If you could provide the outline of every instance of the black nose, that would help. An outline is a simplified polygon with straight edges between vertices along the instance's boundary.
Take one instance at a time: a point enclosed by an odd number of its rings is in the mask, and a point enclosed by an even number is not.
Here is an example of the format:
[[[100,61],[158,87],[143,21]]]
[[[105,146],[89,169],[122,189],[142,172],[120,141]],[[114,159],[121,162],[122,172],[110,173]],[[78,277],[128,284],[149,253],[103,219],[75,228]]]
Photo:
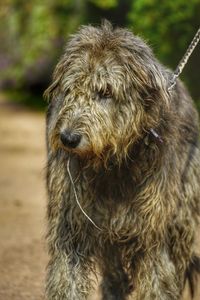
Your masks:
[[[80,142],[81,138],[81,135],[76,133],[73,133],[67,130],[62,132],[61,131],[60,138],[60,139],[64,146],[68,147],[69,148],[76,148]]]

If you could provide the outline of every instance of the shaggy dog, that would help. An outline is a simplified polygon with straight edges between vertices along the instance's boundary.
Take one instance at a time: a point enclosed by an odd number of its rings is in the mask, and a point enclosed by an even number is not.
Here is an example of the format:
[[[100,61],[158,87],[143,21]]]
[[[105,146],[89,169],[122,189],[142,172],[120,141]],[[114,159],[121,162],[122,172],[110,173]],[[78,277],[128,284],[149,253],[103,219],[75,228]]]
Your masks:
[[[48,207],[48,232],[47,236],[50,258],[47,277],[47,299],[52,300],[86,300],[92,284],[89,274],[97,264],[102,276],[102,300],[125,300],[134,289],[137,300],[176,300],[180,299],[186,278],[192,283],[193,271],[198,268],[198,260],[194,247],[195,236],[200,214],[200,150],[198,142],[198,116],[191,99],[182,83],[178,80],[173,90],[169,88],[173,73],[161,65],[154,56],[151,50],[141,39],[124,29],[114,28],[107,21],[100,27],[84,26],[70,40],[54,72],[53,82],[46,92],[49,102],[49,108],[47,114],[47,137],[48,159],[47,169]]]

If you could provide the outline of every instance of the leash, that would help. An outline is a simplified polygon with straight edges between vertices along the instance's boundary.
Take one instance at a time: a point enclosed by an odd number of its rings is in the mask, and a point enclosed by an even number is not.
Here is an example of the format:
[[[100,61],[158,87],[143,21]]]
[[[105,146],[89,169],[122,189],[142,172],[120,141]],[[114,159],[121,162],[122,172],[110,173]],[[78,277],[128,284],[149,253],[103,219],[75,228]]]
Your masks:
[[[174,72],[172,79],[172,80],[168,89],[169,92],[173,89],[176,84],[176,79],[179,77],[188,61],[191,55],[198,44],[198,43],[200,40],[200,28],[199,28],[196,33],[192,41],[186,51],[184,55],[180,61],[177,67]],[[150,129],[151,134],[161,143],[163,143],[163,141],[161,137],[154,129]]]
[[[169,85],[168,91],[170,91],[176,84],[176,79],[179,77],[188,61],[189,58],[193,52],[197,45],[200,39],[200,28],[199,28],[196,33],[193,39],[183,57],[180,61],[173,75],[172,81],[170,87]]]

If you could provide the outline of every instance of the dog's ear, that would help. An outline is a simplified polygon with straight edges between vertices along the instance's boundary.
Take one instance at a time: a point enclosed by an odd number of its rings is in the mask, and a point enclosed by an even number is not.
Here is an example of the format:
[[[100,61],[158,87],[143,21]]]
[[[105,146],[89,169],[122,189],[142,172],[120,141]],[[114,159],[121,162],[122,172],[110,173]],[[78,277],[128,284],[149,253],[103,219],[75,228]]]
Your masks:
[[[55,97],[58,93],[60,83],[62,79],[63,74],[63,70],[65,66],[66,65],[63,65],[62,61],[58,63],[55,69],[53,74],[53,78],[52,82],[49,87],[45,90],[43,95],[47,102],[51,102]]]
[[[52,102],[50,101],[54,98],[53,95],[54,97],[54,92],[58,86],[59,84],[59,80],[54,80],[50,85],[44,92],[43,95],[44,99],[48,102]]]
[[[133,76],[133,82],[137,81],[136,87],[139,86],[142,91],[148,94],[152,92],[151,91],[155,94],[159,95],[160,92],[164,97],[166,102],[169,97],[168,89],[171,76],[170,75],[170,71],[160,64],[158,60],[156,59],[152,50],[148,45],[148,43],[138,36],[133,35],[133,33],[128,31],[123,31],[125,41],[126,41],[125,47],[128,49],[131,55],[129,62],[129,66],[132,71],[135,78]]]
[[[148,71],[148,73],[150,81],[151,87],[154,89],[163,90],[167,90],[168,86],[168,76],[166,71],[159,65],[158,66],[155,62],[154,64],[152,63],[149,68]]]
[[[127,49],[131,55],[127,54],[128,59],[127,62],[132,78],[133,85],[135,83],[135,88],[143,95],[148,94],[148,98],[152,93],[154,97],[157,95],[157,99],[159,99],[159,93],[164,101],[168,102],[169,95],[168,91],[169,83],[169,71],[163,67],[155,57],[151,49],[145,41],[139,37],[132,34],[132,32],[127,31],[120,31],[120,35],[122,33],[124,37],[124,41],[123,47]]]
[[[169,93],[168,89],[169,83],[169,72],[162,67],[157,61],[152,61],[152,63],[148,65],[146,66],[148,66],[146,70],[148,75],[148,80],[145,82],[146,86],[146,90],[149,91],[149,95],[152,95],[153,99],[155,102],[160,101],[164,101],[167,106],[169,105]]]

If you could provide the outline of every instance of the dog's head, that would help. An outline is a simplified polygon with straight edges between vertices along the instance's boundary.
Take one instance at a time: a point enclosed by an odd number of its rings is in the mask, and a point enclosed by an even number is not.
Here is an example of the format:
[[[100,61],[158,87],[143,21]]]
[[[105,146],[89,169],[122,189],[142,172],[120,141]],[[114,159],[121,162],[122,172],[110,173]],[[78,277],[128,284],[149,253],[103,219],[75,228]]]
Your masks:
[[[74,152],[81,156],[92,156],[103,158],[115,155],[120,159],[128,154],[129,147],[147,131],[155,125],[160,117],[160,108],[167,105],[168,100],[167,89],[167,75],[162,67],[154,57],[149,47],[140,39],[127,30],[123,29],[113,29],[110,23],[106,22],[100,27],[85,26],[68,41],[66,49],[55,70],[52,83],[45,93],[49,100],[47,132],[50,148],[55,149],[62,147],[67,151]]]

